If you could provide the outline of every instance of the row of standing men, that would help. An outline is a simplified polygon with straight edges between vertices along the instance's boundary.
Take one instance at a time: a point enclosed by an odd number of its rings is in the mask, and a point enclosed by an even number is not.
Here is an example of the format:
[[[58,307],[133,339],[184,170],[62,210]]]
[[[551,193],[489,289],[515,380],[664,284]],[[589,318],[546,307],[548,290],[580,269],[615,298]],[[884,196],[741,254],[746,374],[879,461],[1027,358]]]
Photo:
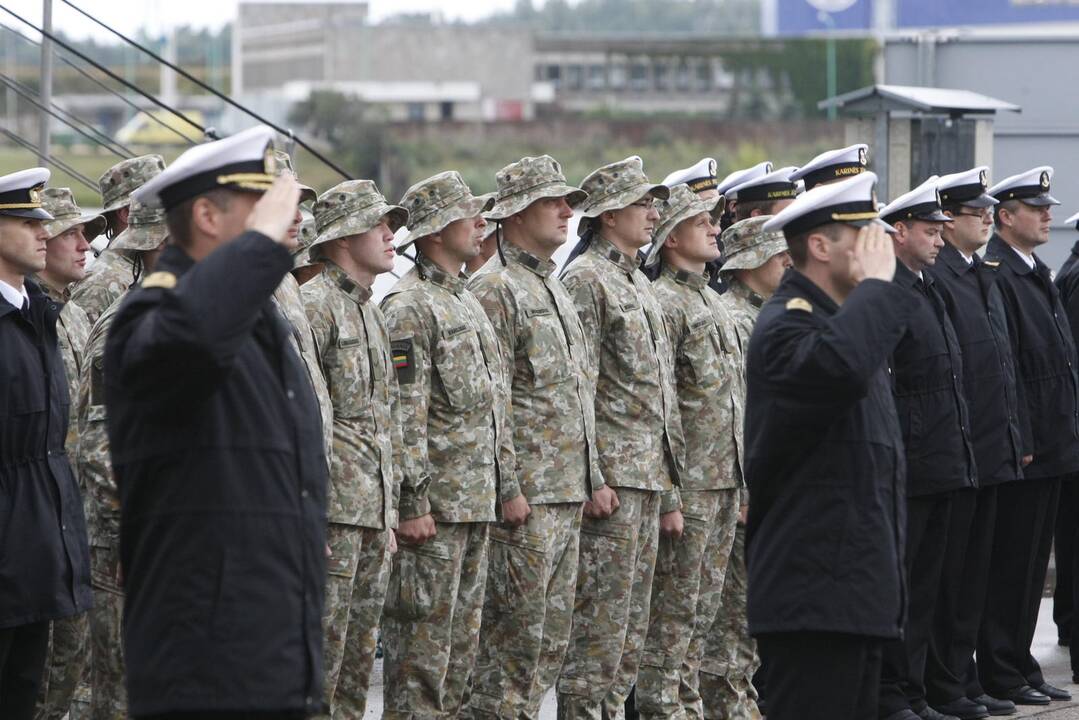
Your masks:
[[[535,716],[545,690],[557,685],[560,716],[617,716],[635,681],[637,709],[647,716],[754,717],[754,656],[742,615],[741,476],[753,446],[742,449],[745,356],[756,315],[790,263],[782,230],[765,216],[795,202],[797,179],[811,186],[860,174],[867,163],[864,146],[823,154],[800,170],[763,164],[718,181],[708,160],[657,185],[649,182],[637,157],[599,169],[573,189],[550,157],[525,158],[498,173],[498,196],[475,198],[456,172],[418,182],[395,207],[368,180],[342,183],[316,199],[312,245],[286,269],[280,244],[292,245],[299,224],[294,200],[279,188],[255,205],[284,163],[268,161],[269,132],[258,130],[200,148],[161,173],[125,168],[139,179],[132,221],[60,316],[94,293],[102,296],[80,363],[74,443],[89,512],[99,632],[94,634],[94,695],[123,710],[118,686],[121,577],[127,595],[126,644],[134,715],[225,710],[316,712],[324,694],[336,717],[362,717],[380,614],[386,655],[386,714]],[[920,558],[971,532],[951,520],[958,497],[975,495],[974,456],[984,434],[967,426],[957,332],[938,311],[935,328],[903,318],[909,360],[894,352],[895,400],[908,420],[902,438],[907,457],[937,453],[942,424],[956,418],[968,455],[962,485],[929,481],[932,513],[915,525],[919,480],[910,461],[911,520],[905,541],[911,603],[905,647],[893,642],[883,674],[897,712],[881,692],[880,717],[928,713],[917,662],[932,637],[948,656],[952,624],[935,597],[970,591],[971,581],[948,584]],[[985,205],[985,171],[978,169],[924,185],[883,210],[896,224],[895,248],[911,277],[934,264],[942,241],[923,238],[961,216],[979,217],[979,232],[946,239],[964,257],[987,228]],[[417,263],[377,308],[370,302],[372,281],[411,246]],[[583,214],[581,252],[558,280],[552,261],[575,208]],[[929,696],[934,705],[976,717],[995,698],[964,686],[961,697]],[[459,271],[483,249],[485,215],[496,228],[496,255],[469,277]],[[65,229],[97,223],[47,192]],[[299,560],[300,597],[269,605]],[[718,279],[705,270],[718,258],[717,227],[735,220],[724,236],[726,262]],[[322,416],[321,456],[329,458],[329,493],[319,492],[317,429]],[[841,545],[860,534],[845,524],[828,523],[827,534]],[[292,488],[274,452],[303,467]],[[317,507],[275,507],[288,489]],[[294,546],[325,537],[329,560]],[[773,641],[780,633],[771,607],[759,629]],[[818,527],[847,503],[827,506],[807,524]],[[926,606],[946,638],[920,627]],[[116,300],[142,274],[141,291],[125,304]],[[98,693],[98,651],[104,676],[114,691]],[[642,261],[655,283],[638,270],[637,250],[652,243]],[[800,695],[780,682],[774,692],[791,702]],[[311,603],[324,591],[326,612],[311,614]],[[275,407],[268,387],[276,383],[286,401]],[[830,613],[856,618],[836,597]],[[809,607],[797,625],[804,630],[816,622]],[[1023,642],[1014,613],[1004,626]],[[316,579],[322,561],[329,566],[324,590]],[[950,401],[938,383],[948,365]],[[994,695],[1009,696],[1014,688],[993,682]],[[409,233],[394,247],[393,232],[404,225]],[[292,663],[270,661],[293,650]],[[320,402],[300,402],[309,388]]]

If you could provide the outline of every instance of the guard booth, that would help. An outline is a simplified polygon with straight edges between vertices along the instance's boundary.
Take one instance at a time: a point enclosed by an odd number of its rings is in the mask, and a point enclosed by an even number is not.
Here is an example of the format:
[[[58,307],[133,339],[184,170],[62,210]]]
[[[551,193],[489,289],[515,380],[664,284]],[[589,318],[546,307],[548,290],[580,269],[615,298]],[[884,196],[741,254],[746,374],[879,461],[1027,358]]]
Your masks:
[[[827,99],[817,104],[820,109],[835,108],[845,119],[846,144],[865,143],[869,145],[869,166],[878,176],[878,196],[884,201],[896,198],[934,174],[940,175],[969,169],[981,165],[993,166],[993,118],[998,111],[1021,112],[1018,105],[967,90],[877,84]]]

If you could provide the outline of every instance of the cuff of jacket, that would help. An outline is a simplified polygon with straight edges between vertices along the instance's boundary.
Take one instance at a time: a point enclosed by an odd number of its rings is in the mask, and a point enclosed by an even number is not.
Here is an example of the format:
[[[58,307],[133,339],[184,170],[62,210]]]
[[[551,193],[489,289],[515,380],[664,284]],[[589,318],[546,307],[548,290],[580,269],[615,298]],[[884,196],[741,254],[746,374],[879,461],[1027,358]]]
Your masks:
[[[512,500],[522,494],[520,487],[515,474],[500,474],[499,481],[499,496],[501,504]]]
[[[399,521],[414,519],[429,514],[431,511],[430,503],[426,494],[420,495],[402,490],[399,502],[398,513],[398,517]]]
[[[681,509],[682,505],[678,488],[672,488],[671,490],[662,492],[660,498],[660,514],[664,514]]]

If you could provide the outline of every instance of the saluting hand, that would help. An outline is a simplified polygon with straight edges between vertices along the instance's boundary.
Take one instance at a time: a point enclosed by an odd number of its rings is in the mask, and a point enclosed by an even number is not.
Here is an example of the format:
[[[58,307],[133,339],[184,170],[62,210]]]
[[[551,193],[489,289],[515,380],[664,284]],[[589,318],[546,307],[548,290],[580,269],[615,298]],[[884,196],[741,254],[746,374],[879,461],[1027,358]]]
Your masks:
[[[895,272],[896,258],[892,241],[882,226],[872,223],[860,229],[852,251],[849,265],[850,279],[855,286],[865,279],[876,279],[892,282]]]
[[[290,249],[295,249],[298,241],[296,237],[291,237],[289,230],[294,221],[300,197],[300,189],[296,179],[287,172],[276,178],[271,186],[255,204],[245,223],[246,229],[259,232]]]

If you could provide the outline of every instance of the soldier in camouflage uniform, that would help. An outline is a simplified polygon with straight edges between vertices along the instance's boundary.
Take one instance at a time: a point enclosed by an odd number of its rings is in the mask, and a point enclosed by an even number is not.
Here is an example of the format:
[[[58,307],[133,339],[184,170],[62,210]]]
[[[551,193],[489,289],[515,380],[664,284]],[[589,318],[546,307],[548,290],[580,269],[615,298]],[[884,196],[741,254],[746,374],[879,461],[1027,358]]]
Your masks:
[[[333,438],[333,408],[324,374],[319,364],[319,356],[304,305],[297,276],[288,272],[275,290],[272,299],[275,305],[288,322],[292,331],[292,344],[304,363],[319,405],[326,457],[328,463],[332,452]],[[288,173],[296,177],[290,158],[286,152],[274,150],[274,170],[276,175]],[[298,240],[304,218],[298,206],[293,223],[289,230],[290,237]],[[310,187],[300,184],[300,205],[316,201],[317,193]]]
[[[306,218],[301,224],[299,230],[298,244],[293,254],[294,266],[291,273],[301,287],[320,273],[323,267],[322,263],[310,259],[309,250],[317,235],[314,218]]]
[[[72,300],[82,307],[92,324],[96,323],[100,315],[135,282],[143,271],[137,256],[121,249],[110,246],[97,258],[87,276],[73,289]],[[106,171],[99,180],[105,216],[108,220],[110,237],[116,237],[126,228],[130,218],[131,193],[164,170],[165,164],[159,155],[147,155],[123,161]]]
[[[701,644],[690,645],[698,627],[710,627],[716,617],[740,505],[741,476],[736,442],[741,430],[744,403],[743,362],[730,315],[721,305],[720,296],[708,286],[707,264],[719,258],[717,218],[723,209],[722,197],[700,198],[686,185],[677,185],[660,205],[660,218],[645,265],[662,264],[654,288],[665,314],[667,330],[674,350],[679,409],[686,441],[686,467],[680,489],[685,530],[681,539],[661,538],[652,590],[649,629],[637,683],[636,704],[642,718],[701,718],[704,710],[697,691]]]
[[[745,516],[746,508],[743,504],[723,591],[720,610],[706,639],[700,677],[700,690],[704,703],[705,717],[709,720],[755,720],[761,716],[756,703],[757,693],[752,683],[753,676],[760,664],[754,639],[749,635],[746,617]],[[764,233],[762,227],[772,216],[756,216],[736,223],[722,233],[722,241],[728,258],[721,271],[730,289],[721,297],[722,304],[732,318],[739,347],[745,354],[760,307],[776,288],[790,262],[783,233]]]
[[[409,232],[398,249],[401,254],[415,243],[417,265],[396,283],[383,302],[398,378],[404,449],[399,499],[399,550],[394,559],[386,601],[383,627],[386,719],[454,717],[461,711],[476,655],[487,571],[489,524],[496,519],[496,501],[500,499],[510,510],[501,514],[514,525],[524,521],[527,508],[514,474],[501,471],[514,467],[513,449],[504,429],[509,401],[498,343],[492,327],[477,299],[467,291],[460,271],[467,259],[479,253],[485,225],[480,213],[489,210],[494,198],[475,197],[457,172],[444,172],[410,187],[401,202],[410,214]]]
[[[43,208],[55,218],[43,224],[48,235],[46,268],[34,278],[53,301],[63,306],[57,324],[58,343],[69,383],[69,397],[76,398],[84,349],[90,330],[90,324],[84,311],[70,300],[70,287],[85,275],[84,265],[91,241],[105,230],[105,219],[99,215],[86,215],[79,209],[69,188],[47,188],[42,193]],[[89,635],[87,614],[84,613],[52,622],[49,658],[42,681],[36,717],[52,720],[62,718],[71,707],[78,686],[85,673]],[[73,403],[65,449],[71,459],[75,457],[79,443]]]
[[[90,613],[91,675],[92,696],[90,716],[95,720],[122,720],[126,715],[121,633],[123,598],[119,567],[119,501],[111,466],[105,419],[103,359],[106,338],[113,316],[120,305],[119,298],[103,312],[89,333],[75,406],[78,432],[80,437],[76,468],[84,490],[90,534],[92,582],[94,606]],[[146,275],[151,272],[166,242],[168,235],[163,210],[148,207],[132,199],[126,229],[112,241],[112,248],[131,257],[136,257]]]
[[[581,184],[589,196],[582,207],[585,250],[568,265],[562,279],[575,304],[592,360],[589,370],[595,393],[596,436],[603,479],[618,492],[619,508],[610,518],[585,517],[582,523],[579,566],[571,640],[557,685],[560,719],[618,717],[635,680],[647,631],[653,575],[660,532],[675,538],[681,534],[682,520],[677,486],[684,471],[685,451],[677,405],[671,342],[654,288],[637,267],[635,252],[649,242],[657,215],[653,201],[669,197],[668,187],[649,183],[639,158],[633,157],[595,170]]]
[[[503,477],[514,474],[530,509],[526,523],[517,527],[493,526],[479,655],[474,673],[470,712],[472,718],[537,718],[544,694],[555,682],[569,639],[575,590],[582,506],[586,499],[612,510],[614,493],[604,485],[595,444],[594,407],[587,352],[582,329],[571,298],[556,276],[551,256],[566,240],[566,227],[575,206],[585,199],[585,192],[567,185],[558,163],[548,156],[523,158],[497,172],[497,204],[486,217],[503,233],[498,255],[472,276],[468,284],[492,322],[511,387],[510,425],[517,466],[502,468]]]
[[[394,268],[393,232],[407,222],[407,210],[389,204],[369,179],[343,182],[324,193],[313,207],[318,235],[309,248],[313,256],[324,264],[323,272],[302,287],[302,295],[333,405],[333,448],[331,457],[328,511],[329,574],[324,615],[325,696],[333,718],[362,720],[389,572],[393,529],[396,525],[397,451],[401,448],[397,382],[391,354],[389,337],[381,311],[370,300],[375,277]]]

